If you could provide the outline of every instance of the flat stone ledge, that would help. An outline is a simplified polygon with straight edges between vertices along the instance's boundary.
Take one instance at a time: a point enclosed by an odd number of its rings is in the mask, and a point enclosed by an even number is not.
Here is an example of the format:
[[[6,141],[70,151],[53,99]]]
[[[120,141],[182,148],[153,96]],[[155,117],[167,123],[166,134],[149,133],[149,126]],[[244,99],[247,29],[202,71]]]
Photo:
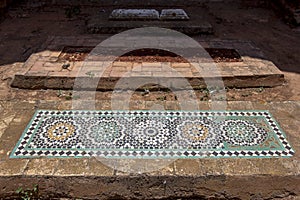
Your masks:
[[[95,18],[92,19],[87,22],[87,31],[88,33],[97,34],[113,34],[122,32],[130,29],[146,27],[154,27],[165,28],[175,30],[184,33],[188,35],[211,34],[213,33],[213,28],[211,24],[207,22],[203,21],[199,21],[195,22],[191,21],[187,22],[181,21],[172,22],[172,21],[130,21],[131,22],[125,21],[112,21],[106,22],[100,21]]]
[[[64,68],[65,61],[58,60],[65,46],[85,46],[92,47],[97,45],[106,38],[89,36],[80,38],[72,37],[61,37],[53,38],[49,43],[45,51],[34,54],[24,63],[24,71],[16,74],[11,84],[12,87],[27,89],[72,89],[76,79],[82,81],[92,82],[102,77],[95,89],[102,90],[113,90],[121,77],[128,85],[128,89],[131,89],[129,83],[135,80],[138,81],[144,80],[146,82],[157,78],[162,83],[166,83],[174,89],[186,89],[186,86],[175,88],[175,83],[183,77],[187,80],[193,88],[206,88],[205,81],[215,79],[222,79],[225,86],[230,87],[242,88],[249,87],[272,87],[284,84],[284,75],[271,61],[267,60],[258,48],[250,42],[235,40],[199,40],[198,42],[205,48],[222,48],[235,49],[241,56],[242,62],[222,62],[216,63],[216,68],[219,72],[215,72],[210,64],[204,60],[200,65],[196,63],[181,63],[157,62],[153,63],[125,62],[113,62],[112,65],[104,59],[94,58],[84,62],[86,67],[82,68],[84,61],[70,62],[67,69]],[[113,48],[126,50],[126,46],[130,40],[130,36],[124,40],[124,44],[112,44],[112,47],[107,47],[107,52],[114,52]],[[180,43],[176,44],[176,40],[172,42],[174,44],[180,47]],[[103,66],[107,67],[103,72]],[[176,72],[172,72],[171,69]]]

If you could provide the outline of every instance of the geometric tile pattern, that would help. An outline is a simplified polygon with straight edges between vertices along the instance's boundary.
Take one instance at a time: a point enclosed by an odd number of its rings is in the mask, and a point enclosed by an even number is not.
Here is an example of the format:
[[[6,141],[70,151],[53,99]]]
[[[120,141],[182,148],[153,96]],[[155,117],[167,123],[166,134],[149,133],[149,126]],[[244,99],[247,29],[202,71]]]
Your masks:
[[[109,19],[114,20],[155,20],[159,19],[159,13],[157,10],[153,9],[117,9],[113,10],[109,17]]]
[[[38,110],[31,120],[11,154],[10,158],[45,157],[82,157],[97,156],[110,158],[198,158],[243,157],[247,158],[258,157],[287,157],[292,156],[294,152],[287,140],[285,135],[277,123],[268,111],[98,111],[68,110],[64,111],[46,110]]]

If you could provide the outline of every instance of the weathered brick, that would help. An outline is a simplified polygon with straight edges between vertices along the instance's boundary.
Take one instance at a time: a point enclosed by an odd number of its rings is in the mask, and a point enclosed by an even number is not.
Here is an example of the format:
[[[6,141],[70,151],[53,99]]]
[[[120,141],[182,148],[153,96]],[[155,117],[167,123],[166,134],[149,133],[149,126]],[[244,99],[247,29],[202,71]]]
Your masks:
[[[173,63],[171,64],[173,68],[190,68],[191,67],[190,63]]]

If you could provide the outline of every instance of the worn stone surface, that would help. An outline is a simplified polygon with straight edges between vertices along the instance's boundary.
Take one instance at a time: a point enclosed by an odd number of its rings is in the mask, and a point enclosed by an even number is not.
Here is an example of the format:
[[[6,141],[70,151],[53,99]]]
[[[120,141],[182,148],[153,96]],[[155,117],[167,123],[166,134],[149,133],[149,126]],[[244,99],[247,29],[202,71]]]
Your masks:
[[[67,69],[62,68],[64,63],[58,60],[60,54],[56,52],[50,57],[44,55],[45,53],[50,54],[52,52],[42,52],[32,55],[24,65],[25,72],[21,72],[16,74],[11,85],[14,87],[30,89],[72,89],[76,80],[83,79],[79,82],[86,83],[79,87],[94,87],[100,90],[110,90],[117,88],[116,83],[122,78],[127,84],[129,88],[134,88],[128,83],[137,82],[142,82],[146,83],[152,80],[158,78],[161,83],[167,82],[171,82],[175,83],[183,77],[188,80],[191,86],[197,89],[206,87],[206,81],[213,78],[218,79],[222,78],[225,86],[230,87],[242,88],[247,87],[270,87],[282,85],[284,81],[284,75],[271,61],[267,60],[258,48],[250,42],[246,41],[232,40],[199,40],[199,43],[205,48],[222,48],[235,49],[242,57],[243,62],[220,62],[215,64],[215,68],[220,71],[211,70],[213,66],[203,58],[203,63],[199,64],[195,63],[146,62],[141,63],[127,62],[114,62],[111,66],[106,64],[106,61],[98,61],[103,58],[87,58],[89,61],[74,63]],[[103,37],[81,37],[83,38],[69,37],[64,38],[58,37],[49,44],[52,48],[62,50],[64,46],[95,46],[103,40]],[[123,44],[112,44],[113,47],[109,47],[108,51],[114,48],[126,48],[127,42]],[[175,89],[183,89],[189,86],[179,86],[175,84],[170,84],[169,86]],[[95,81],[99,80],[99,76],[102,79],[95,85]],[[130,41],[130,36],[124,40]],[[108,66],[105,69],[100,66]]]
[[[53,175],[54,173],[57,169],[59,163],[59,159],[30,159],[26,166],[26,167],[23,174],[26,175],[38,176],[39,175]]]

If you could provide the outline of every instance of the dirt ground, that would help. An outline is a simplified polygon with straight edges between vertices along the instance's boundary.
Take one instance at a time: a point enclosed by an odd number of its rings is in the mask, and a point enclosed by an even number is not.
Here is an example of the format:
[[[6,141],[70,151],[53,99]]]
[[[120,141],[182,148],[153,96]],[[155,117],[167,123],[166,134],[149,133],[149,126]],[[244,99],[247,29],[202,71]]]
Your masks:
[[[238,39],[245,40],[251,40],[262,50],[266,57],[275,63],[280,70],[282,70],[285,76],[286,82],[283,86],[272,88],[250,88],[246,89],[226,88],[227,94],[227,100],[234,101],[240,100],[261,101],[273,101],[296,100],[300,100],[300,58],[299,54],[300,50],[300,28],[293,28],[284,23],[278,15],[270,9],[259,7],[252,7],[248,5],[239,3],[223,3],[217,2],[201,5],[201,9],[206,11],[202,13],[197,12],[198,7],[192,7],[184,8],[192,15],[202,15],[203,20],[206,20],[212,24],[216,34],[209,36],[194,36],[195,39],[206,38]],[[71,17],[66,11],[64,7],[46,6],[40,6],[24,4],[19,4],[11,8],[6,15],[6,19],[0,23],[0,100],[4,101],[11,100],[58,100],[63,101],[72,99],[72,91],[50,90],[23,90],[10,87],[10,83],[15,73],[21,69],[22,65],[31,54],[40,50],[42,45],[49,36],[67,36],[71,35],[78,36],[87,34],[85,24],[87,18],[100,11],[112,9],[111,8],[91,7],[82,7],[80,14]],[[175,95],[170,92],[160,91],[142,92],[135,93],[132,99],[137,100],[176,100]],[[196,92],[201,101],[206,101],[210,98],[207,90],[200,90]],[[111,92],[97,92],[97,99],[110,99]]]

